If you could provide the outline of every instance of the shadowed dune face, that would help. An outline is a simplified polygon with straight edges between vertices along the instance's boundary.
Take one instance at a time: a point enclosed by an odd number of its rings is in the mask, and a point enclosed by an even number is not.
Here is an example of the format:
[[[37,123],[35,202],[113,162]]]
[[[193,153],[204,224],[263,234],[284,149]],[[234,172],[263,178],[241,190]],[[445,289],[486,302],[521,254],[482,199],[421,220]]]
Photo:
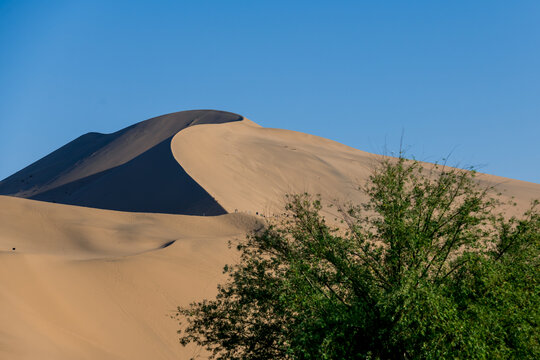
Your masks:
[[[97,208],[125,211],[194,215],[220,215],[226,213],[224,209],[198,184],[186,173],[173,157],[170,148],[170,140],[168,139],[126,163],[32,196],[31,199]]]
[[[205,124],[218,124],[243,120],[241,116],[226,112],[207,110],[197,110],[169,114],[144,121],[112,134],[91,133],[84,135],[13,175],[0,182],[0,194],[53,202],[115,210],[200,215],[217,215],[225,213],[222,207],[202,188],[190,178],[172,156],[170,149],[170,141],[177,133],[191,126]]]

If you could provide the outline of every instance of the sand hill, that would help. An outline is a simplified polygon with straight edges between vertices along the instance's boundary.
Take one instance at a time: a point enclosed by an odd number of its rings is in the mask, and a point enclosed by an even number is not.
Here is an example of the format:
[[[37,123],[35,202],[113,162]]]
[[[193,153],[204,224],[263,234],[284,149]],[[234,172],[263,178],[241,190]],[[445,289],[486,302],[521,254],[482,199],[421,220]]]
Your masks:
[[[172,314],[178,305],[213,295],[224,264],[234,259],[235,254],[228,249],[227,243],[244,236],[247,231],[261,225],[253,218],[246,215],[234,214],[211,217],[118,212],[0,196],[0,322],[0,359],[187,359],[198,350],[193,348],[181,348],[176,339],[177,324],[167,316]]]
[[[378,157],[323,138],[286,130],[264,128],[238,115],[219,111],[188,111],[152,118],[112,134],[91,133],[82,136],[33,164],[0,182],[0,198],[0,311],[0,359],[185,359],[199,352],[194,348],[183,348],[177,343],[175,322],[168,317],[176,307],[215,294],[223,265],[235,261],[237,255],[226,246],[228,242],[244,237],[247,232],[262,226],[262,216],[272,216],[282,212],[284,193],[301,192],[319,193],[329,201],[362,201],[362,196],[356,189],[367,177]],[[531,199],[540,197],[540,185],[485,175],[480,181],[497,185],[507,198],[514,196],[519,205],[515,211],[523,210]]]
[[[191,179],[172,156],[170,149],[171,139],[179,132],[192,126],[203,124],[215,124],[238,121],[242,119],[239,115],[218,111],[186,111],[152,118],[111,134],[89,133],[78,138],[38,161],[0,182],[0,195],[8,195],[59,203],[115,210],[183,214],[199,214],[218,215],[226,213],[200,186]]]

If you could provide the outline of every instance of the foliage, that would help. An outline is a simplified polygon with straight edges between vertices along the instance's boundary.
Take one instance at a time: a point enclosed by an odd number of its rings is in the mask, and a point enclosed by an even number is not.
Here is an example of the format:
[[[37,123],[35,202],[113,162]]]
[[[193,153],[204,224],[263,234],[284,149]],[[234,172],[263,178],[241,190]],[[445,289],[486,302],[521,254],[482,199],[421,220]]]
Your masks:
[[[479,186],[475,173],[437,165],[426,171],[419,162],[401,158],[383,160],[362,189],[368,197],[366,204],[342,207],[343,226],[332,227],[321,214],[321,201],[306,194],[290,196],[287,220],[250,236],[237,246],[242,256],[238,264],[224,267],[229,280],[219,287],[217,298],[194,303],[178,312],[183,328],[179,333],[181,344],[195,343],[208,349],[214,359],[414,359],[461,358],[473,359],[540,358],[539,314],[540,216],[534,205],[521,219],[507,218],[495,212],[500,203],[490,195],[492,190]]]

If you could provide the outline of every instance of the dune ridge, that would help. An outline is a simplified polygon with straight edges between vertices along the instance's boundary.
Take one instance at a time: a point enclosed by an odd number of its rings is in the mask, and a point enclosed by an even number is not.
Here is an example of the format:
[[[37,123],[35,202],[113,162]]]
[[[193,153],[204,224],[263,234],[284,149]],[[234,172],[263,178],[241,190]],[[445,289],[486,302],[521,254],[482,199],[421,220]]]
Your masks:
[[[288,130],[264,128],[245,121],[218,125],[207,125],[190,128],[178,133],[172,140],[171,147],[175,158],[189,175],[220,203],[227,212],[241,211],[253,214],[261,214],[271,216],[282,212],[285,204],[284,195],[288,193],[301,193],[320,194],[327,203],[342,204],[349,202],[360,203],[367,199],[359,189],[367,180],[382,156],[369,153],[320,137]],[[540,184],[533,183],[484,174],[478,174],[477,180],[484,186],[493,186],[502,193],[501,197],[503,201],[515,201],[518,206],[501,208],[511,215],[520,214],[529,207],[531,199],[540,199]],[[332,217],[337,215],[336,210],[327,208],[326,214]],[[194,147],[198,147],[200,151],[194,152],[190,150]],[[432,164],[424,163],[425,168],[430,168]]]
[[[287,130],[264,128],[237,114],[213,110],[194,110],[169,114],[146,120],[111,134],[91,133],[84,135],[0,182],[0,194],[50,202],[121,211],[197,215],[219,215],[238,211],[266,215],[279,214],[284,206],[286,193],[308,192],[322,195],[327,201],[360,203],[366,199],[358,189],[364,183],[381,156],[364,152],[324,138]],[[540,198],[539,185],[490,175],[482,175],[479,180],[486,185],[494,184],[506,200],[515,195],[518,205],[514,212],[522,211],[529,203],[524,199]]]
[[[170,141],[179,132],[190,127],[203,124],[217,124],[229,122],[242,121],[242,116],[226,112],[211,110],[194,110],[174,113],[153,118],[136,124],[111,134],[90,133],[80,137],[0,182],[0,195],[7,195],[59,203],[115,210],[198,215],[217,215],[226,213],[221,206],[212,199],[205,190],[190,178],[170,154]]]

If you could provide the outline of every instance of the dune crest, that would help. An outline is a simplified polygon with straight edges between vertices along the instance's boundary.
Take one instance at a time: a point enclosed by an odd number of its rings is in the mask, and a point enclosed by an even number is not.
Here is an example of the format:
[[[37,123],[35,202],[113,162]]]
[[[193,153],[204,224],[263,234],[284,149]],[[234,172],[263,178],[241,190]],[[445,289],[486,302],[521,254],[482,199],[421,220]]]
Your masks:
[[[364,152],[324,138],[287,130],[264,128],[239,115],[215,110],[193,110],[160,116],[136,124],[111,134],[91,133],[84,135],[0,182],[0,194],[50,202],[121,211],[195,215],[217,215],[236,212],[270,215],[282,213],[285,194],[304,192],[322,195],[326,201],[344,202],[349,201],[357,203],[366,200],[357,188],[364,184],[381,156]],[[515,209],[524,210],[530,198],[540,198],[540,185],[486,175],[479,180],[487,184],[496,184],[507,199],[515,196],[519,206]]]
[[[187,129],[174,137],[171,144],[174,157],[183,166],[187,173],[213,196],[227,212],[243,212],[270,215],[282,212],[284,207],[284,195],[288,193],[308,192],[312,194],[320,194],[328,200],[361,200],[361,194],[356,190],[364,180],[377,156],[319,137],[287,130],[265,128],[241,122],[215,126],[202,126],[197,129]],[[196,153],[189,150],[197,145],[200,150]]]
[[[195,110],[169,114],[153,118],[136,124],[111,134],[90,133],[80,137],[0,182],[0,195],[7,195],[51,202],[114,210],[195,215],[219,215],[225,213],[224,209],[211,198],[208,193],[187,175],[180,164],[175,161],[170,152],[170,141],[179,132],[190,127],[203,124],[217,124],[242,120],[241,116],[226,112],[211,110]]]
[[[367,200],[358,187],[364,185],[381,156],[364,152],[324,138],[288,130],[265,128],[244,121],[217,125],[207,125],[190,128],[178,133],[171,141],[172,152],[178,163],[182,164],[184,170],[214,198],[228,213],[237,211],[253,214],[273,215],[283,212],[285,201],[284,195],[288,193],[303,193],[319,194],[328,202],[345,203],[349,201],[357,204]],[[502,200],[509,200],[513,197],[519,206],[505,209],[514,215],[520,213],[528,207],[531,199],[540,198],[540,184],[531,183],[489,175],[480,174],[478,178],[483,185],[495,185],[498,190],[502,192]],[[196,146],[200,150],[196,152],[192,151]],[[426,163],[426,168],[433,165]],[[329,214],[336,215],[333,210]]]

